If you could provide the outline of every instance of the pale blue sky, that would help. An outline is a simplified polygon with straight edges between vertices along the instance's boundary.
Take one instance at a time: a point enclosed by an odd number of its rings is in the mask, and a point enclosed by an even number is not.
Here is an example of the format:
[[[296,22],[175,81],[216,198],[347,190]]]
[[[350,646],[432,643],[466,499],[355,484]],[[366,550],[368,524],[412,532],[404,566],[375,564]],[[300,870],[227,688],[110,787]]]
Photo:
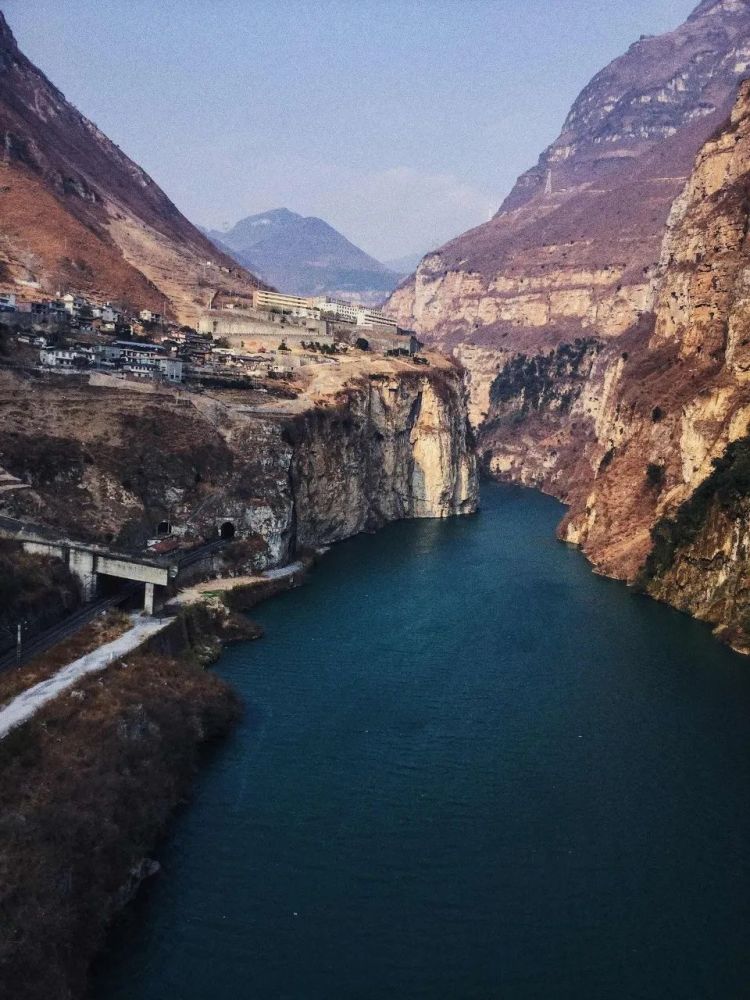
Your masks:
[[[573,99],[593,74],[643,34],[655,34],[677,26],[698,3],[693,0],[294,0],[0,0],[22,48],[79,108],[150,173],[192,221],[218,227],[248,214],[280,206],[324,217],[369,252],[382,259],[427,249],[490,217],[520,172],[533,164],[543,148],[555,138]]]

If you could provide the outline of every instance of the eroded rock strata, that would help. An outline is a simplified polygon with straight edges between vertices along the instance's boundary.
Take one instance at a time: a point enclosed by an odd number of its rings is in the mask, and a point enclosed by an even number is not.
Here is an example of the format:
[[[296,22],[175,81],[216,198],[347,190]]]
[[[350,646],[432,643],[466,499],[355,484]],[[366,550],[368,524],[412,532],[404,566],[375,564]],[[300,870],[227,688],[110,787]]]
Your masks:
[[[586,336],[609,338],[621,335],[651,308],[655,273],[670,207],[684,186],[700,146],[729,114],[740,81],[750,70],[750,7],[739,0],[709,0],[700,4],[685,24],[667,35],[643,38],[594,78],[577,99],[556,142],[542,154],[538,164],[521,178],[494,218],[431,253],[393,295],[388,307],[432,342],[456,349],[471,375],[476,418],[485,411],[488,385],[510,352],[544,350]]]
[[[216,537],[222,522],[232,522],[237,542],[248,542],[254,568],[284,563],[302,549],[324,545],[403,517],[441,517],[474,511],[477,503],[476,467],[461,370],[453,363],[433,354],[430,366],[365,356],[315,368],[310,386],[290,399],[217,392],[206,395],[160,390],[148,393],[86,385],[71,386],[64,378],[44,384],[6,372],[1,375],[4,419],[0,434],[0,465],[33,488],[2,495],[2,513],[53,526],[74,537],[137,548],[167,519],[185,545]]]
[[[560,536],[580,546],[600,572],[640,584],[655,596],[712,623],[737,648],[747,648],[746,549],[746,492],[742,446],[750,420],[747,250],[750,90],[738,82],[750,71],[750,7],[735,0],[705,0],[682,27],[664,37],[643,39],[594,79],[577,101],[558,140],[519,183],[494,220],[432,254],[396,294],[391,304],[427,338],[453,350],[468,368],[472,413],[484,466],[496,476],[551,492],[571,505]]]
[[[505,365],[492,384],[489,416],[478,436],[489,467],[499,475],[550,490],[572,505],[561,530],[562,537],[581,546],[602,573],[641,583],[650,593],[716,625],[737,647],[747,647],[748,600],[745,588],[747,569],[747,438],[750,421],[750,344],[748,226],[750,222],[750,82],[743,85],[730,120],[701,150],[688,184],[673,206],[655,279],[652,311],[616,340],[579,341],[547,356],[551,375],[540,386],[539,369],[545,356],[520,356]],[[561,354],[568,364],[560,371]]]

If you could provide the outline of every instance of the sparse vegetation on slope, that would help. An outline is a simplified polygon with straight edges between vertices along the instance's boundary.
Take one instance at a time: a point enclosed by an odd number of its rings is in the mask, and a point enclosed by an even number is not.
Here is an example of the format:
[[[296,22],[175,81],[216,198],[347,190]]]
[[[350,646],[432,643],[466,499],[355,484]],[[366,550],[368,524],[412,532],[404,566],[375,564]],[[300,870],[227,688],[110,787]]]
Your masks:
[[[738,501],[750,496],[750,437],[745,437],[730,444],[723,456],[715,461],[713,472],[678,509],[674,516],[660,519],[653,528],[651,533],[653,548],[645,564],[643,578],[650,581],[672,567],[677,552],[694,541],[705,524],[710,508],[715,504],[726,510]]]
[[[18,622],[33,623],[36,628],[41,628],[52,624],[75,608],[81,601],[79,584],[61,560],[26,554],[16,543],[0,540],[0,649],[6,647],[12,639]]]
[[[563,413],[567,413],[580,392],[589,371],[591,362],[601,347],[595,338],[577,338],[573,343],[560,345],[546,354],[529,356],[519,353],[507,362],[492,384],[490,392],[491,413],[488,424],[510,403],[514,403],[517,412],[524,416],[545,406],[554,404],[553,408]]]
[[[0,996],[21,1000],[70,1000],[84,995],[89,962],[102,944],[108,924],[133,893],[145,871],[143,864],[172,812],[187,791],[201,745],[225,733],[239,714],[237,699],[222,681],[190,665],[144,655],[85,681],[0,742]]]

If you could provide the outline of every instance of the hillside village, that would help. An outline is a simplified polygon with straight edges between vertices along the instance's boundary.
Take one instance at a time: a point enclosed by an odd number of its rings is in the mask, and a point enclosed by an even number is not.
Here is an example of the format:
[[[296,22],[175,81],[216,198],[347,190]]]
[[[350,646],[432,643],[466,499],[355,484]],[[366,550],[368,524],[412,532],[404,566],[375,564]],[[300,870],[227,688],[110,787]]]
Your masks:
[[[243,388],[250,378],[292,379],[303,366],[334,363],[336,357],[354,349],[390,356],[412,357],[417,365],[427,361],[416,353],[421,346],[412,332],[401,327],[381,311],[326,296],[308,298],[257,289],[251,308],[242,301],[230,301],[220,309],[205,310],[195,327],[178,324],[149,309],[131,310],[112,302],[98,303],[71,292],[46,300],[25,300],[9,291],[0,294],[0,332],[4,333],[2,363],[36,368],[58,374],[85,377],[99,384],[127,387],[135,381],[154,380],[191,387]]]

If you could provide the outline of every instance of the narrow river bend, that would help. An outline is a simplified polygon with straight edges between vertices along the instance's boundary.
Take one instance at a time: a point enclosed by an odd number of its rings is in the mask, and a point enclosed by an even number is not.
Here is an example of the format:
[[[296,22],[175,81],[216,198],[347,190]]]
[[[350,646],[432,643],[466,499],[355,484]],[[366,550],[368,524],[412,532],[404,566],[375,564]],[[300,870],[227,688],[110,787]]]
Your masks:
[[[685,1000],[750,996],[750,663],[717,644],[706,627],[594,575],[583,557],[553,539],[562,508],[551,499],[526,491],[486,483],[479,517],[400,523],[335,547],[316,569],[310,584],[259,607],[255,616],[268,629],[264,641],[228,649],[216,669],[245,696],[249,711],[235,734],[212,754],[159,856],[164,870],[119,927],[95,977],[95,1000],[348,1000],[501,998],[506,1000]]]

